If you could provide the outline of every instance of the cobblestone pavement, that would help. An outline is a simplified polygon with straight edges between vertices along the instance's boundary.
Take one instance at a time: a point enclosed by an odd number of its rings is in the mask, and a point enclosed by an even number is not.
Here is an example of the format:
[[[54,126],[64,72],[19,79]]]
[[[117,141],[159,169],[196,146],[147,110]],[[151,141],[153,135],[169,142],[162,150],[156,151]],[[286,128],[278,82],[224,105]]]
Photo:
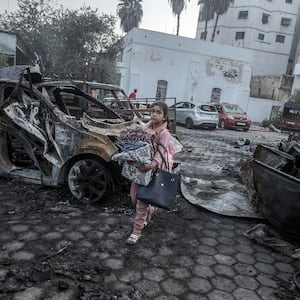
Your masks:
[[[84,207],[73,203],[63,192],[42,187],[26,185],[16,181],[0,179],[0,299],[32,300],[41,299],[55,300],[96,299],[207,299],[215,300],[234,299],[250,300],[261,299],[300,299],[300,294],[293,284],[292,275],[300,269],[300,261],[254,243],[243,235],[258,222],[252,219],[235,218],[218,215],[192,205],[179,196],[175,209],[170,212],[159,210],[154,219],[144,230],[143,236],[136,246],[126,246],[125,241],[131,231],[133,220],[133,210],[127,197],[122,203],[118,202],[105,205]],[[186,147],[197,145],[197,139],[207,141],[202,147],[204,156],[220,153],[220,147],[231,147],[235,139],[242,135],[254,142],[278,140],[284,136],[279,133],[251,131],[245,133],[223,130],[210,131],[178,129],[178,134]]]

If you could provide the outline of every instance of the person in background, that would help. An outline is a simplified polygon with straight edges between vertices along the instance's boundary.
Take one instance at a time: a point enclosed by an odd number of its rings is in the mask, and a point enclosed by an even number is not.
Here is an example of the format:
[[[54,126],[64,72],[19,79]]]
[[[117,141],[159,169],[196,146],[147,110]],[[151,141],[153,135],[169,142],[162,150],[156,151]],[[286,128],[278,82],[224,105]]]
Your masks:
[[[134,89],[133,92],[130,93],[129,98],[130,99],[131,99],[135,100],[136,98],[137,89]]]
[[[160,154],[157,150],[158,144],[162,144],[167,151],[167,152],[161,151],[168,162],[170,169],[172,169],[174,159],[175,147],[171,140],[171,136],[167,128],[169,120],[168,117],[168,107],[166,103],[157,101],[151,105],[151,119],[144,127],[150,136],[154,151],[154,154],[151,163],[142,165],[137,168],[142,172],[146,172],[150,170],[155,173],[156,168],[160,168],[166,170],[166,167],[162,159]],[[132,201],[136,206],[136,214],[132,233],[127,240],[126,243],[130,245],[135,245],[141,236],[142,229],[144,228],[151,219],[155,211],[154,207],[141,201],[142,200],[137,199],[137,192],[139,185],[133,182],[131,185],[130,193]],[[163,150],[161,146],[159,150]]]

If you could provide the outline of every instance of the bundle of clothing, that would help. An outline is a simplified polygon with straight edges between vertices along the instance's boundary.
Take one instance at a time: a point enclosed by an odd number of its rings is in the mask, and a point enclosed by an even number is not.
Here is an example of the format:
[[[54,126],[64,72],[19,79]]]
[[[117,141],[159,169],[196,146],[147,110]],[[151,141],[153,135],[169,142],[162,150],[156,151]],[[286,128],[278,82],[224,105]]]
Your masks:
[[[145,172],[141,172],[137,169],[139,165],[151,163],[151,160],[153,156],[153,146],[151,142],[151,138],[145,129],[141,126],[136,126],[138,127],[132,128],[128,127],[122,130],[120,134],[119,140],[115,143],[119,150],[119,153],[114,154],[112,157],[113,160],[120,161],[122,164],[122,176],[137,184],[146,186],[150,183],[152,175],[152,170]]]

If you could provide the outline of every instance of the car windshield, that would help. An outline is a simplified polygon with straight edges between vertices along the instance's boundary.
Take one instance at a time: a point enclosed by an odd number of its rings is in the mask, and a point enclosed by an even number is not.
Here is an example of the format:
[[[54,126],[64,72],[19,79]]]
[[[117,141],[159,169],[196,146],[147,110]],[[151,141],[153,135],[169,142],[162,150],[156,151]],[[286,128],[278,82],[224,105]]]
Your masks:
[[[239,106],[233,105],[227,105],[225,106],[224,107],[224,111],[228,113],[234,113],[243,114],[244,112]]]
[[[285,107],[283,111],[282,116],[283,119],[287,119],[296,121],[300,122],[300,109],[296,108],[292,109],[294,108]]]

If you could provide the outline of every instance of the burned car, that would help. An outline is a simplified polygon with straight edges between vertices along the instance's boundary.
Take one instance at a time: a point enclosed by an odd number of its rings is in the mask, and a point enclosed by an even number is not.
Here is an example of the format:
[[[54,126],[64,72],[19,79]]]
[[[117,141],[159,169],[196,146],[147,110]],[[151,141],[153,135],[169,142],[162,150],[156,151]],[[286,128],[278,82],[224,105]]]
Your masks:
[[[111,161],[111,157],[117,150],[114,142],[122,129],[128,126],[137,126],[138,122],[133,113],[130,120],[125,120],[116,112],[109,108],[98,100],[87,94],[71,83],[47,83],[35,86],[23,80],[8,80],[0,79],[0,133],[1,137],[0,160],[0,176],[12,178],[20,178],[25,181],[33,183],[56,187],[66,184],[75,198],[91,202],[98,201],[116,187],[121,185],[124,180],[120,174],[120,168],[117,162]],[[108,85],[103,87],[103,93],[114,94],[119,87]]]
[[[82,118],[84,113],[94,119],[105,119],[103,112],[103,106],[114,112],[118,115],[118,117],[126,121],[131,121],[138,115],[131,109],[133,108],[122,88],[116,85],[75,80],[70,81],[65,80],[63,81],[47,81],[35,85],[39,90],[39,91],[43,93],[64,112],[69,115],[71,115],[78,119]],[[82,99],[83,93],[89,100]],[[110,103],[106,102],[109,97]],[[91,88],[91,84],[93,84],[93,89]],[[113,103],[115,105],[109,105]]]
[[[288,140],[280,143],[278,149],[276,148],[261,144],[256,147],[251,164],[253,185],[256,193],[255,194],[258,199],[258,206],[261,213],[284,237],[300,243],[300,234],[299,230],[300,226],[300,138],[296,138],[289,136]]]

